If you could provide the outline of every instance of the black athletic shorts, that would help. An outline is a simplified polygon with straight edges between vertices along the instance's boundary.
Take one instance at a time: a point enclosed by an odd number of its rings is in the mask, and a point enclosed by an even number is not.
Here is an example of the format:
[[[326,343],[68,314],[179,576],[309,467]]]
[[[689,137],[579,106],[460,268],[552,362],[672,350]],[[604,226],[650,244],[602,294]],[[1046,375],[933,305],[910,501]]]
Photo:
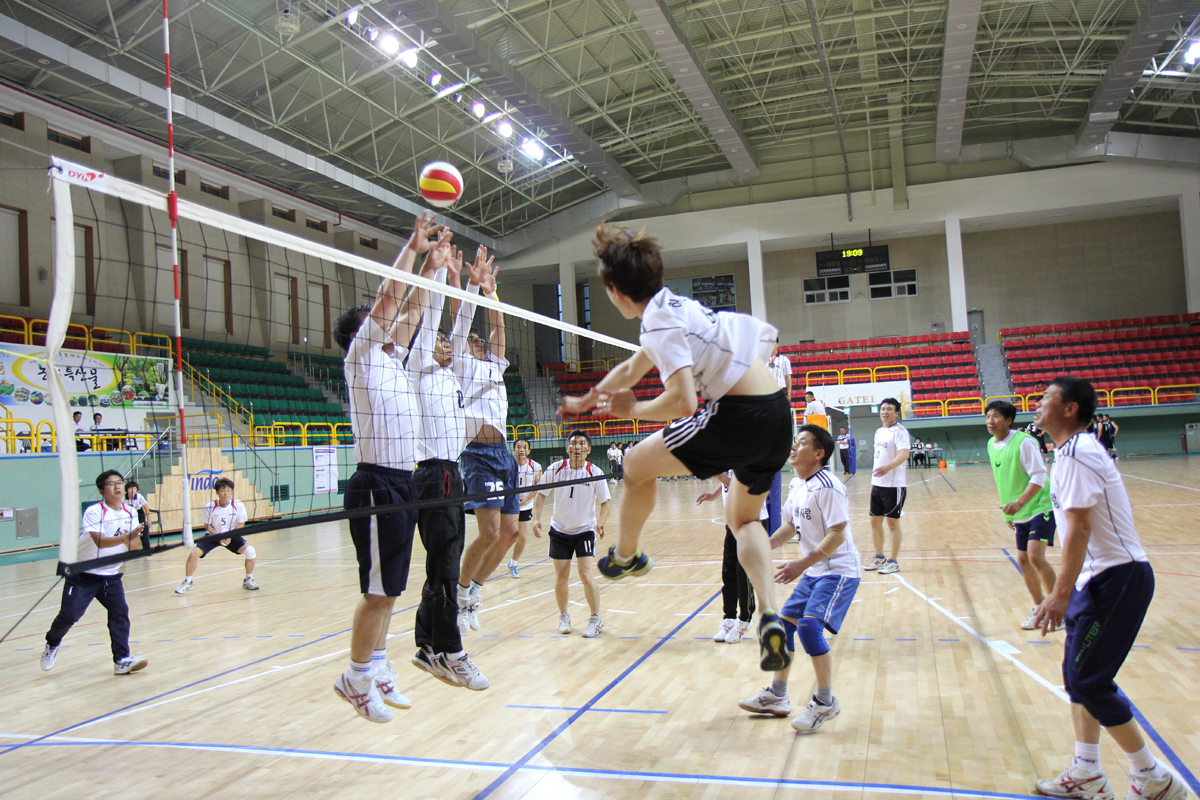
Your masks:
[[[406,509],[352,518],[349,523],[359,565],[360,588],[362,593],[397,598],[406,587],[417,516],[416,510]],[[418,498],[411,471],[360,463],[348,483],[344,497],[344,508],[348,511],[372,507],[415,502]]]
[[[1047,546],[1053,546],[1056,529],[1056,522],[1053,512],[1046,512],[1036,515],[1026,522],[1014,522],[1017,549],[1022,552],[1026,552],[1028,548],[1028,542],[1032,540],[1045,542]]]
[[[518,522],[531,521],[533,513],[533,509],[523,509],[519,511]]]
[[[871,486],[869,517],[881,517],[900,518],[906,497],[906,487],[889,487]]]
[[[690,417],[672,421],[662,432],[664,442],[668,450],[698,478],[705,479],[732,469],[737,480],[747,486],[751,495],[761,495],[768,492],[776,475],[787,461],[792,442],[792,420],[790,404],[781,390],[773,394],[758,396],[728,396],[710,402]]]
[[[240,554],[241,549],[248,545],[247,539],[239,535],[231,535],[227,545],[221,544],[226,539],[215,539],[195,544],[201,551],[201,559],[212,551],[220,547],[224,547],[232,553],[236,555]]]
[[[549,533],[549,559],[554,560],[564,560],[568,561],[574,556],[581,558],[589,558],[594,557],[595,540],[595,531],[587,531],[583,533],[572,535],[562,534],[551,527]]]

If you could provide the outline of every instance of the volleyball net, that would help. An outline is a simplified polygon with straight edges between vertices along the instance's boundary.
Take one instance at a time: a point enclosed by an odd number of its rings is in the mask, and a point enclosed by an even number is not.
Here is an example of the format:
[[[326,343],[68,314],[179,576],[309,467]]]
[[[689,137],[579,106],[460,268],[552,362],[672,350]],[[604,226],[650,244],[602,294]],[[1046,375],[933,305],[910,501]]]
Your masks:
[[[200,183],[205,203],[178,198],[170,208],[165,192],[56,159],[50,171],[54,206],[53,300],[47,320],[29,320],[25,345],[3,344],[4,356],[11,359],[28,431],[13,438],[17,445],[58,452],[62,487],[60,572],[81,569],[77,548],[81,511],[100,499],[94,480],[107,470],[118,470],[145,498],[153,552],[186,544],[203,535],[202,512],[220,478],[231,480],[250,520],[241,534],[345,518],[343,495],[356,463],[344,351],[336,340],[338,316],[351,306],[375,306],[382,290],[394,294],[393,320],[417,323],[388,328],[405,369],[416,348],[442,348],[439,338],[453,334],[457,306],[475,311],[466,330],[507,361],[500,376],[508,406],[501,433],[509,446],[523,438],[541,465],[565,455],[565,436],[577,428],[593,438],[592,462],[602,464],[608,443],[637,441],[664,424],[588,416],[566,424],[554,414],[562,394],[581,394],[634,349],[632,344],[563,322],[536,309],[561,313],[560,285],[506,282],[502,255],[496,259],[499,301],[421,273],[427,254],[417,253],[412,273],[395,267],[406,241],[392,240],[258,200],[237,204],[215,187]],[[588,321],[591,300],[584,285],[575,288],[581,320]],[[462,251],[461,284],[466,285],[476,251]],[[649,397],[662,390],[654,375],[634,390]],[[428,420],[417,404],[414,426],[428,426]],[[472,358],[469,344],[450,359]],[[173,216],[178,256],[170,248]],[[503,325],[502,351],[492,333]],[[519,492],[508,486],[491,494]],[[433,335],[413,338],[416,329]]]

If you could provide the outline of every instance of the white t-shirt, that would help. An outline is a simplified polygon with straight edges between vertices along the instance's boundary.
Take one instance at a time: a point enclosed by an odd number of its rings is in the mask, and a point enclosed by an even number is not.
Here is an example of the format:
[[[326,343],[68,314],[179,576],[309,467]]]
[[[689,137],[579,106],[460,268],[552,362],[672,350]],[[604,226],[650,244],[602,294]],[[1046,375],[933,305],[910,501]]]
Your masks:
[[[848,432],[843,434],[839,434],[837,438],[837,444],[839,448],[845,450],[849,449],[851,436]]]
[[[212,500],[203,507],[200,518],[201,524],[207,526],[211,525],[219,535],[233,531],[238,524],[244,524],[248,519],[246,510],[242,502],[234,498],[228,506],[220,506],[218,500]]]
[[[138,524],[135,510],[122,502],[120,509],[114,510],[104,502],[99,502],[87,508],[83,514],[77,554],[80,561],[84,561],[111,555],[127,552],[130,548],[125,544],[108,547],[98,547],[90,534],[94,532],[107,536],[119,535],[133,530]],[[98,575],[117,575],[120,571],[120,564],[113,564],[86,571]]]
[[[769,518],[766,500],[766,496],[764,496],[763,504],[760,510],[759,520],[763,521],[767,521]],[[721,486],[723,507],[726,503],[728,492],[728,488],[723,483]],[[725,471],[725,476],[731,480],[733,480],[733,469]]]
[[[420,405],[422,426],[417,448],[419,462],[430,458],[456,462],[465,445],[465,404],[460,382],[455,372],[455,362],[459,357],[453,356],[450,366],[441,368],[433,356],[437,342],[437,331],[443,310],[445,296],[439,293],[430,295],[417,332],[412,341],[407,363],[408,374],[415,382]],[[437,271],[434,280],[444,284],[447,272],[444,268]]]
[[[1047,478],[1047,471],[1036,439],[1029,437],[1023,437],[1019,449],[1019,458],[1023,469],[1029,476],[1029,483],[1040,487],[1045,486]],[[1011,440],[1017,431],[1013,428],[1004,439],[993,444],[998,451],[1004,449]],[[1013,522],[1028,522],[1032,516],[1021,519],[1014,519]]]
[[[708,400],[720,399],[744,374],[754,360],[767,360],[777,337],[777,330],[769,324],[749,315],[730,312],[715,313],[693,299],[676,296],[665,286],[647,303],[642,319],[640,337],[641,348],[658,369],[663,382],[682,367],[692,367],[697,390]]]
[[[792,385],[792,364],[789,358],[781,353],[779,353],[769,361],[768,365],[772,373],[779,388],[785,389],[790,397]]]
[[[540,494],[549,495],[551,491],[555,492],[554,505],[551,525],[555,531],[565,535],[575,535],[594,530],[596,522],[596,502],[603,503],[611,499],[606,479],[602,479],[557,489],[539,488]],[[587,462],[578,470],[571,468],[567,458],[551,463],[545,470],[539,483],[543,485],[603,475],[600,469]]]
[[[540,464],[532,459],[527,459],[526,463],[522,466],[518,461],[518,487],[523,489],[533,487],[537,481],[538,474],[541,470]],[[520,506],[520,510],[531,510],[534,505],[535,499],[531,491],[528,500]]]
[[[1135,529],[1130,502],[1118,470],[1102,444],[1092,436],[1078,432],[1062,446],[1054,450],[1054,466],[1050,475],[1051,498],[1057,526],[1066,548],[1067,528],[1066,509],[1091,509],[1091,532],[1083,565],[1075,584],[1076,590],[1082,590],[1090,579],[1105,569],[1134,561],[1148,561]]]
[[[611,445],[606,454],[609,460],[618,463],[621,461],[621,453],[620,448],[616,447],[616,445]]]
[[[355,457],[358,462],[377,465],[394,469],[411,470],[417,461],[417,443],[421,429],[420,406],[404,366],[405,348],[395,343],[392,356],[382,349],[391,342],[389,335],[367,314],[351,343],[345,359],[345,373],[348,390]]]
[[[844,484],[827,469],[823,469],[806,481],[796,476],[790,483],[787,497],[782,512],[783,517],[792,522],[798,533],[802,554],[809,555],[828,534],[830,528],[846,523],[844,542],[831,555],[809,567],[804,574],[815,577],[831,574],[861,579],[861,556],[854,543],[849,524],[847,498]]]
[[[485,425],[493,427],[502,435],[506,434],[508,401],[503,375],[510,362],[505,358],[488,352],[486,361],[477,359],[471,354],[467,339],[474,317],[476,304],[464,302],[459,308],[451,334],[451,344],[454,355],[453,367],[460,380],[464,395],[465,415],[465,442],[473,441]],[[465,291],[478,293],[480,286],[470,283]]]
[[[148,502],[139,492],[135,492],[135,496],[131,499],[128,498],[124,500],[125,504],[131,508],[136,513],[138,510],[147,506]]]
[[[874,448],[873,471],[893,461],[901,450],[911,450],[911,441],[908,430],[898,422],[889,427],[880,427],[876,432],[874,438]],[[902,463],[880,478],[872,476],[872,486],[889,487],[906,487],[906,463]]]
[[[805,415],[826,415],[826,408],[822,401],[815,399],[806,403],[805,411]]]

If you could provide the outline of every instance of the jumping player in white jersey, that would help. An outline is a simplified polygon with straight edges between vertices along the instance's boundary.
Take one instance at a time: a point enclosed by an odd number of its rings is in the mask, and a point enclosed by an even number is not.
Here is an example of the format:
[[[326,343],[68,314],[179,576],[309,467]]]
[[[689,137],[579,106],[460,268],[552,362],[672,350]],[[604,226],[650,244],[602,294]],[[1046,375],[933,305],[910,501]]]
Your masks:
[[[233,532],[243,528],[248,518],[244,505],[234,498],[234,484],[232,480],[222,477],[212,484],[218,498],[206,504],[201,511],[200,521],[205,527],[205,536],[216,536],[227,534],[224,538],[207,540],[195,545],[190,552],[185,566],[185,579],[174,592],[181,595],[193,589],[193,578],[200,560],[219,547],[224,547],[232,553],[245,557],[245,576],[242,584],[244,589],[254,591],[260,589],[252,577],[257,553],[244,537]]]
[[[468,443],[460,458],[467,496],[518,489],[518,472],[515,459],[505,446],[508,400],[503,375],[510,362],[505,358],[506,338],[503,314],[489,309],[489,338],[487,342],[471,328],[476,306],[472,303],[452,304],[455,313],[450,345],[460,362]],[[467,502],[465,508],[477,518],[478,535],[463,551],[457,598],[460,630],[480,630],[478,615],[482,602],[480,591],[518,535],[519,497],[516,493]],[[467,290],[496,299],[496,268],[484,247],[480,256],[470,268]]]
[[[410,306],[409,313],[399,313],[405,285],[389,278],[382,283],[373,306],[354,306],[341,314],[334,326],[335,339],[346,353],[345,368],[357,466],[347,485],[344,503],[347,512],[414,502],[418,498],[410,469],[419,461],[418,444],[422,431],[420,404],[404,362],[419,319],[419,309]],[[406,588],[417,512],[406,508],[353,517],[348,521],[359,567],[360,598],[353,616],[349,665],[334,683],[334,691],[368,721],[383,723],[393,719],[391,708],[411,708],[411,702],[395,686],[396,675],[386,657],[386,642],[395,599]],[[449,234],[424,214],[416,220],[413,235],[398,256],[394,269],[411,273],[418,254],[430,252],[437,243],[429,237]]]
[[[577,570],[591,614],[583,636],[589,638],[600,636],[604,627],[600,616],[599,589],[594,579],[593,564],[596,537],[603,538],[605,524],[610,512],[610,495],[603,471],[586,460],[591,448],[590,437],[582,430],[573,430],[567,435],[567,458],[554,462],[547,467],[540,480],[541,487],[535,494],[533,513],[533,532],[540,539],[542,530],[541,515],[546,496],[555,492],[554,507],[549,533],[549,556],[554,565],[556,576],[555,595],[560,613],[558,633],[568,634],[572,632],[571,619],[568,610],[568,592],[571,557],[577,558]],[[598,480],[557,488],[545,488],[546,484],[592,478]],[[595,507],[598,501],[600,505],[598,514]]]
[[[642,529],[655,505],[658,476],[690,475],[706,479],[731,468],[735,471],[726,506],[726,520],[738,541],[738,556],[755,590],[761,613],[759,631],[762,670],[773,671],[789,664],[784,628],[777,616],[770,552],[757,518],[772,479],[785,462],[790,448],[792,423],[789,401],[765,363],[778,335],[774,327],[749,315],[713,312],[692,299],[679,297],[663,286],[661,251],[657,242],[646,234],[600,225],[593,245],[608,298],[626,319],[641,317],[640,348],[584,396],[564,398],[559,414],[568,420],[593,408],[618,419],[675,420],[631,449],[625,461],[625,494],[620,512],[620,540],[597,565],[601,573],[613,579],[650,570],[653,561],[637,547]],[[666,390],[654,400],[639,401],[631,388],[656,367]],[[697,391],[708,403],[698,410]]]
[[[908,430],[899,422],[900,402],[893,398],[886,398],[879,404],[879,413],[882,425],[875,433],[873,466],[869,513],[875,557],[865,566],[865,570],[878,570],[881,575],[899,572],[898,555],[902,537],[900,523],[900,518],[906,497],[906,465],[912,446]],[[883,523],[886,518],[891,537],[890,558],[883,555],[884,540]]]
[[[518,563],[526,545],[528,536],[531,531],[531,524],[535,493],[532,488],[539,482],[542,472],[541,464],[529,457],[530,445],[527,440],[519,439],[514,444],[513,449],[518,468],[518,486],[523,489],[531,489],[528,493],[520,495],[518,527],[518,536],[512,547],[512,554],[507,566],[510,577],[516,579],[520,578]]]
[[[830,433],[820,426],[808,424],[801,427],[789,461],[798,475],[791,482],[781,527],[771,536],[770,547],[775,550],[799,534],[802,557],[781,566],[775,580],[785,584],[803,575],[781,612],[788,635],[788,650],[794,650],[793,635],[798,633],[803,649],[811,658],[817,682],[816,692],[791,725],[798,733],[813,733],[826,721],[840,715],[841,706],[832,692],[832,669],[824,630],[837,635],[861,580],[860,555],[853,543],[844,484],[826,468],[836,446]],[[772,684],[754,697],[739,701],[741,709],[786,717],[792,708],[786,691],[789,669],[776,671]]]
[[[1106,450],[1086,429],[1098,402],[1094,388],[1084,379],[1063,375],[1051,382],[1040,401],[1034,423],[1056,443],[1050,483],[1051,503],[1061,537],[1062,557],[1056,582],[1034,614],[1044,635],[1066,623],[1066,638],[1062,673],[1071,708],[1075,737],[1075,758],[1057,777],[1037,781],[1036,790],[1051,797],[1110,799],[1115,796],[1099,763],[1101,726],[1109,732],[1130,762],[1130,787],[1126,799],[1181,800],[1189,794],[1182,781],[1155,758],[1145,741],[1130,701],[1113,682],[1137,636],[1154,593],[1155,577],[1136,532],[1131,506],[1121,477]]]

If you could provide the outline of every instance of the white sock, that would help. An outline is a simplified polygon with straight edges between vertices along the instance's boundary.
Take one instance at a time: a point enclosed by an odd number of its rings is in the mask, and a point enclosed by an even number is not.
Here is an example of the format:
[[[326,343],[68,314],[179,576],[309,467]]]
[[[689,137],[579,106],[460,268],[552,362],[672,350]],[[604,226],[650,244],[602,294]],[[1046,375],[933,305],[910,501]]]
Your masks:
[[[246,573],[246,578],[250,579],[254,578],[253,577],[252,573]]]
[[[509,566],[517,566],[518,562],[515,558],[510,558],[509,562]]]
[[[386,649],[377,649],[373,651],[370,664],[372,671],[379,671],[386,667]]]
[[[1154,780],[1160,780],[1167,775],[1167,771],[1159,764],[1147,745],[1138,751],[1126,754],[1130,762],[1133,772],[1141,774]]]
[[[445,654],[447,659],[456,661],[460,660],[466,656],[465,650],[461,650],[451,654]]]
[[[458,597],[460,600],[464,600],[468,598],[470,594],[469,587],[464,587],[460,585],[458,588]]]
[[[371,669],[371,662],[358,662],[351,659],[348,671],[348,676],[360,681],[369,677]]]
[[[1099,759],[1100,751],[1098,743],[1094,744],[1076,741],[1075,746],[1075,754],[1074,763],[1082,766],[1094,774],[1100,772]]]
[[[469,594],[473,596],[479,596],[483,584],[479,583],[472,579],[469,585]]]

